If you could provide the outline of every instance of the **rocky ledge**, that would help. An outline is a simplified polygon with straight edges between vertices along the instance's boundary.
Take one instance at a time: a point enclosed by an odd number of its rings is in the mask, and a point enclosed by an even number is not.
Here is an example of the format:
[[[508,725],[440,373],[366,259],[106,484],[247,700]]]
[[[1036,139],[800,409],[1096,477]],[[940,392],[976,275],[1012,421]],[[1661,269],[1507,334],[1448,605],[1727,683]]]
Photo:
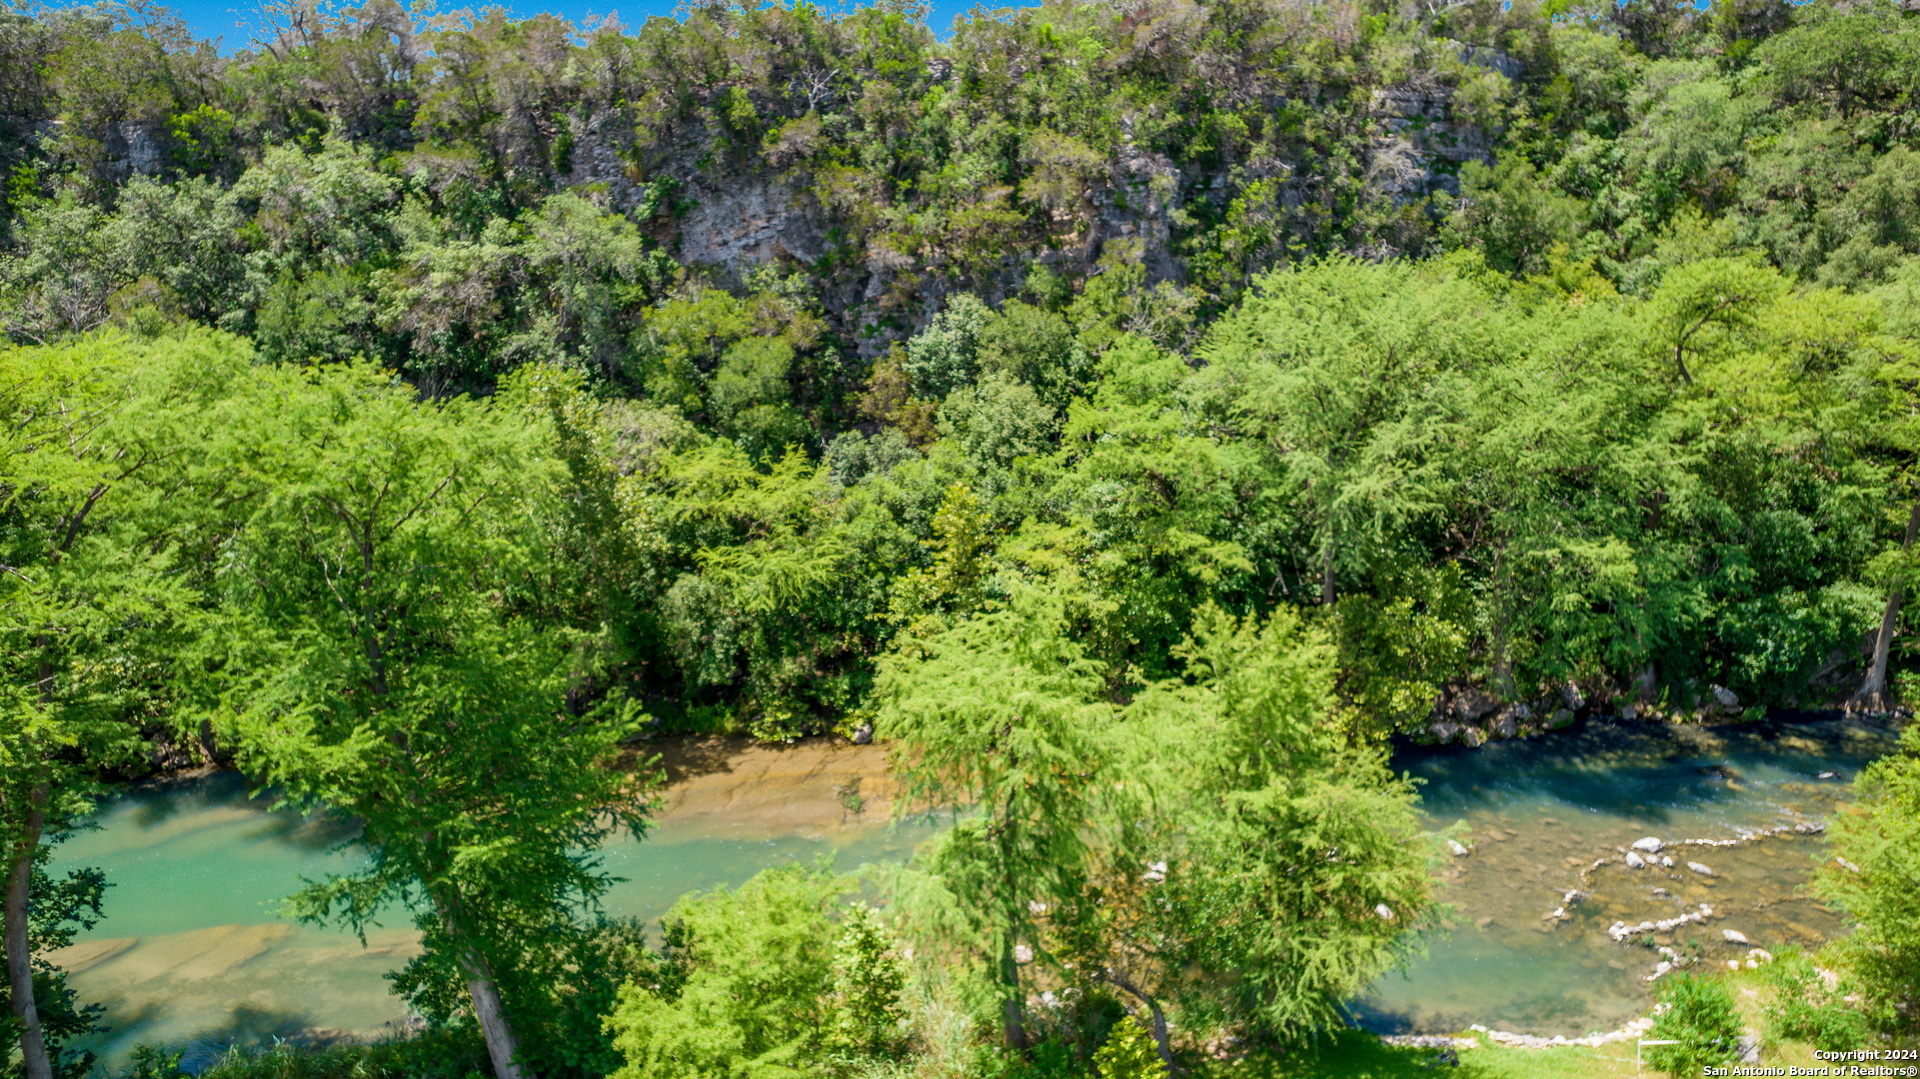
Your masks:
[[[1683,722],[1709,722],[1740,717],[1745,709],[1739,696],[1721,685],[1711,685],[1698,692],[1698,706],[1687,709],[1660,709],[1648,704],[1616,700],[1610,686],[1583,686],[1570,682],[1529,699],[1503,700],[1479,686],[1451,686],[1441,692],[1429,715],[1426,727],[1416,736],[1419,741],[1442,745],[1456,743],[1477,747],[1490,741],[1528,737],[1568,727],[1583,715],[1612,715],[1629,720],[1644,719]]]

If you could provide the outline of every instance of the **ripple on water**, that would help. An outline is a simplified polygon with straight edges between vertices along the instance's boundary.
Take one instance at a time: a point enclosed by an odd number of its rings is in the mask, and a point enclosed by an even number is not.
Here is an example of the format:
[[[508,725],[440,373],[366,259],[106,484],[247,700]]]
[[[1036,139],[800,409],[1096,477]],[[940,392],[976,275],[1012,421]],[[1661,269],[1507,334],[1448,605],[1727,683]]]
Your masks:
[[[1375,986],[1354,1008],[1363,1025],[1384,1032],[1447,1032],[1474,1024],[1550,1036],[1613,1029],[1645,1011],[1658,987],[1647,982],[1665,947],[1719,964],[1748,950],[1725,939],[1724,929],[1735,929],[1761,948],[1817,944],[1842,928],[1840,919],[1806,894],[1805,883],[1824,854],[1820,835],[1793,832],[1732,846],[1670,846],[1661,852],[1675,863],[1628,869],[1623,851],[1642,837],[1725,840],[1797,823],[1824,822],[1848,793],[1858,768],[1894,747],[1896,732],[1869,721],[1829,718],[1705,728],[1597,721],[1561,735],[1466,750],[1412,750],[1398,756],[1396,765],[1421,780],[1423,809],[1434,830],[1465,820],[1473,850],[1441,867],[1441,899],[1452,908],[1428,943],[1429,955]],[[1700,908],[1709,905],[1713,917],[1620,943],[1606,932],[1616,922],[1660,922]],[[1690,860],[1711,869],[1711,877],[1686,868]],[[1589,893],[1567,905],[1572,889]],[[1564,906],[1564,919],[1543,917]]]

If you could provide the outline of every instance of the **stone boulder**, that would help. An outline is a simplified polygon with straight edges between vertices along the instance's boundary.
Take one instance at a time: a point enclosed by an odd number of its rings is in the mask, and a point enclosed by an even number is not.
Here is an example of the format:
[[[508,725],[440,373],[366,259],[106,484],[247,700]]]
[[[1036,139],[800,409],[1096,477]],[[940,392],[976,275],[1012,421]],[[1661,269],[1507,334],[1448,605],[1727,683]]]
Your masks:
[[[1501,705],[1498,700],[1477,687],[1467,687],[1455,694],[1451,703],[1451,711],[1458,720],[1464,723],[1473,723],[1494,712]]]

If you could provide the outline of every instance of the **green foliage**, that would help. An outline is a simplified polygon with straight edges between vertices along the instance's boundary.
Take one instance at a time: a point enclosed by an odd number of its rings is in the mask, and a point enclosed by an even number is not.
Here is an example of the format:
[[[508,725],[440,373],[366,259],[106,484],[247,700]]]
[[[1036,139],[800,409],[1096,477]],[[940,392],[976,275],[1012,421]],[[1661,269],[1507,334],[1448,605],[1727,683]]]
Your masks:
[[[1909,725],[1902,734],[1900,751],[1873,763],[1856,780],[1858,802],[1835,819],[1830,840],[1835,858],[1822,869],[1817,883],[1822,895],[1846,910],[1858,928],[1834,946],[1871,1020],[1884,1029],[1906,1032],[1913,1030],[1915,986],[1920,986],[1920,898],[1911,884],[1920,868],[1920,725]]]
[[[129,1073],[132,1079],[183,1079],[189,1074],[180,1067],[185,1052],[181,1050],[170,1051],[162,1047],[139,1045],[132,1050]]]
[[[1424,860],[1410,841],[1420,830],[1412,788],[1388,770],[1380,750],[1348,736],[1335,703],[1333,651],[1323,635],[1303,628],[1295,615],[1283,608],[1264,623],[1209,608],[1201,611],[1182,653],[1188,674],[1150,686],[1127,708],[1127,725],[1136,729],[1127,771],[1149,787],[1157,812],[1151,824],[1129,837],[1123,867],[1164,862],[1142,903],[1142,922],[1114,945],[1152,974],[1162,995],[1188,995],[1278,1034],[1292,1033],[1331,1022],[1345,1000],[1401,961],[1410,942],[1403,931],[1420,923],[1434,902]],[[1211,978],[1190,979],[1189,970],[1209,971]]]
[[[1735,1060],[1743,1032],[1731,992],[1721,980],[1683,974],[1672,977],[1660,996],[1665,1009],[1658,1014],[1647,1036],[1650,1040],[1672,1040],[1679,1044],[1647,1047],[1647,1062],[1675,1077],[1701,1075],[1705,1068],[1723,1066]]]
[[[72,942],[72,926],[97,920],[102,881],[86,871],[55,882],[42,869],[48,849],[92,809],[94,796],[111,770],[144,763],[149,728],[183,728],[160,719],[181,696],[178,654],[191,648],[203,580],[179,548],[222,522],[219,501],[230,494],[231,473],[210,462],[202,424],[228,415],[226,398],[249,371],[246,347],[230,338],[197,334],[144,347],[117,337],[0,352],[0,566],[0,611],[4,611],[4,689],[0,691],[0,830],[7,887],[25,889],[7,897],[7,938],[29,941],[28,953],[7,955],[12,976],[29,979],[41,1013],[48,1060],[25,1060],[30,1075],[51,1060],[63,1075],[86,1070],[90,1058],[62,1056],[63,1044],[92,1029],[94,1015],[78,1006],[59,971],[33,954]]]
[[[607,881],[590,853],[612,824],[638,824],[639,793],[609,766],[648,708],[665,727],[785,740],[873,719],[901,748],[908,805],[962,811],[910,878],[902,925],[935,941],[970,1015],[994,1008],[1011,1051],[980,1066],[1072,1074],[1122,1005],[1296,1034],[1401,956],[1430,899],[1404,838],[1411,798],[1369,748],[1472,687],[1546,717],[1568,699],[1661,696],[1680,709],[1713,684],[1758,707],[1831,698],[1846,655],[1905,589],[1920,247],[1913,118],[1920,33],[1894,3],[1639,0],[1581,14],[1561,3],[1340,12],[1211,0],[1132,12],[1068,0],[959,22],[938,42],[918,7],[704,6],[628,29],[493,12],[454,22],[388,5],[304,11],[258,50],[223,58],[167,16],[122,8],[34,9],[0,22],[0,167],[6,170],[0,369],[0,604],[6,607],[0,822],[24,839],[40,802],[52,831],[84,810],[100,773],[140,764],[162,717],[219,716],[221,740],[261,782],[365,818],[370,869],[303,892],[298,910],[361,925],[385,901],[412,905],[429,947],[396,985],[461,1039],[474,969],[488,975],[537,1073],[596,1075],[637,1053],[709,1071],[841,1068],[852,1045],[885,1057],[899,974],[868,915],[802,917],[807,984],[778,988],[846,1053],[826,1063],[797,1028],[723,998],[752,979],[680,921],[665,954],[584,915]],[[1906,755],[1870,772],[1824,885],[1862,924],[1837,954],[1876,1025],[1898,1028],[1914,1014]],[[626,1025],[618,1052],[596,1024],[623,980],[678,1043]],[[1073,1003],[1029,1018],[1025,990],[1057,978]],[[1813,996],[1796,1029],[1845,1024]]]
[[[66,837],[57,833],[34,850],[29,871],[27,940],[34,955],[31,965],[33,991],[53,1073],[59,1079],[80,1079],[91,1072],[96,1062],[92,1052],[72,1050],[70,1042],[107,1029],[101,1021],[105,1009],[99,1004],[82,1003],[76,991],[68,983],[68,973],[46,958],[46,953],[71,945],[78,932],[91,928],[102,919],[101,903],[109,883],[98,869],[74,869],[57,878],[45,872],[45,863],[52,854],[51,843]],[[7,1008],[5,1025],[0,1027],[11,1040],[16,1034],[10,987],[0,983],[0,1005]],[[8,1077],[25,1074],[13,1061]]]
[[[486,1069],[485,1051],[468,1032],[439,1028],[404,1038],[326,1047],[309,1047],[282,1040],[262,1049],[231,1048],[199,1074],[220,1079],[337,1079],[346,1075],[371,1079],[463,1079]],[[147,1047],[135,1048],[136,1055]]]
[[[1039,941],[1037,915],[1075,896],[1088,858],[1089,825],[1101,820],[1104,796],[1097,778],[1110,751],[1106,742],[1113,709],[1100,699],[1098,670],[1070,635],[1059,597],[1032,589],[1014,593],[1006,607],[970,619],[915,644],[883,667],[876,693],[883,702],[875,732],[896,741],[901,807],[979,807],[979,815],[964,817],[929,846],[926,911],[936,919],[933,930],[980,964],[997,989],[1007,1043],[1016,1049],[1024,1042],[1021,952]]]
[[[633,779],[610,767],[619,743],[633,728],[633,709],[615,700],[584,715],[567,709],[564,629],[535,625],[517,614],[546,552],[538,525],[555,483],[513,412],[458,399],[430,404],[368,369],[348,367],[308,375],[283,369],[267,380],[282,402],[237,430],[231,453],[265,484],[220,572],[226,615],[222,629],[223,717],[245,769],[297,806],[336,806],[365,822],[354,843],[369,854],[367,869],[312,883],[289,902],[293,914],[363,930],[388,901],[410,905],[427,947],[396,980],[429,1013],[449,1015],[460,986],[472,987],[476,1011],[496,992],[511,1014],[544,990],[536,960],[571,931],[570,912],[591,901],[608,885],[591,852],[612,830],[641,828],[646,805]]]
[[[903,1020],[907,1017],[901,999],[909,974],[896,942],[877,912],[862,902],[845,909],[842,932],[835,946],[832,974],[833,1039],[860,1054],[889,1055],[899,1052],[904,1042]]]
[[[835,927],[829,916],[834,898],[848,890],[848,883],[818,870],[792,865],[766,870],[739,888],[683,898],[666,916],[667,942],[662,952],[662,974],[623,987],[606,1024],[625,1060],[615,1079],[719,1077],[774,1079],[812,1075],[825,1048],[821,1032],[829,1022],[834,984]]]
[[[1100,1079],[1161,1079],[1167,1071],[1159,1059],[1147,1030],[1134,1018],[1128,1017],[1113,1026],[1105,1042],[1094,1055],[1093,1064]]]
[[[1845,1000],[1846,992],[1835,977],[1831,985],[1805,954],[1796,950],[1779,955],[1767,966],[1767,979],[1774,992],[1765,1009],[1767,1039],[1774,1042],[1791,1041],[1807,1042],[1822,1050],[1840,1052],[1869,1044],[1872,1034],[1868,1017]]]

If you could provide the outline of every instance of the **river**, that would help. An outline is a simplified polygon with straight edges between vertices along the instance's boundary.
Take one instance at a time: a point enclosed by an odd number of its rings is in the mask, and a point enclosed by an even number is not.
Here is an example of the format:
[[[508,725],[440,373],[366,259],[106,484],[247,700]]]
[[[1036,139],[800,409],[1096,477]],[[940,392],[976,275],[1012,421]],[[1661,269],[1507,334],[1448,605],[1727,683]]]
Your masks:
[[[1895,731],[1867,721],[1828,718],[1704,728],[1594,721],[1575,730],[1476,749],[1405,749],[1394,765],[1421,780],[1423,810],[1435,831],[1464,820],[1458,835],[1471,853],[1440,859],[1445,919],[1427,938],[1427,954],[1353,1004],[1357,1021],[1379,1031],[1452,1031],[1473,1023],[1548,1036],[1611,1029],[1645,1010],[1656,987],[1646,982],[1665,945],[1715,964],[1746,955],[1723,936],[1732,928],[1763,948],[1818,944],[1840,924],[1801,887],[1824,849],[1815,827],[1830,817],[1860,766],[1894,747]],[[111,881],[104,922],[54,959],[70,970],[81,997],[106,1004],[110,1032],[90,1044],[112,1066],[140,1041],[187,1047],[191,1064],[207,1060],[227,1044],[299,1035],[318,1038],[375,1035],[404,1017],[382,978],[418,947],[403,915],[359,941],[350,934],[293,924],[277,916],[277,906],[302,880],[353,867],[336,822],[269,812],[231,775],[133,789],[103,808],[95,828],[61,846],[56,865],[97,865]],[[678,746],[668,754],[671,782],[654,831],[642,842],[622,838],[604,850],[606,868],[624,879],[605,899],[608,913],[653,919],[687,891],[740,882],[768,864],[828,856],[843,868],[905,857],[927,831],[889,829],[884,753],[874,747],[739,747],[707,742]],[[1704,902],[1714,917],[1631,942],[1615,942],[1607,927],[1695,912]],[[1676,866],[1627,869],[1620,849],[1648,835],[1663,840]],[[1741,837],[1784,827],[1788,832],[1750,841]]]

